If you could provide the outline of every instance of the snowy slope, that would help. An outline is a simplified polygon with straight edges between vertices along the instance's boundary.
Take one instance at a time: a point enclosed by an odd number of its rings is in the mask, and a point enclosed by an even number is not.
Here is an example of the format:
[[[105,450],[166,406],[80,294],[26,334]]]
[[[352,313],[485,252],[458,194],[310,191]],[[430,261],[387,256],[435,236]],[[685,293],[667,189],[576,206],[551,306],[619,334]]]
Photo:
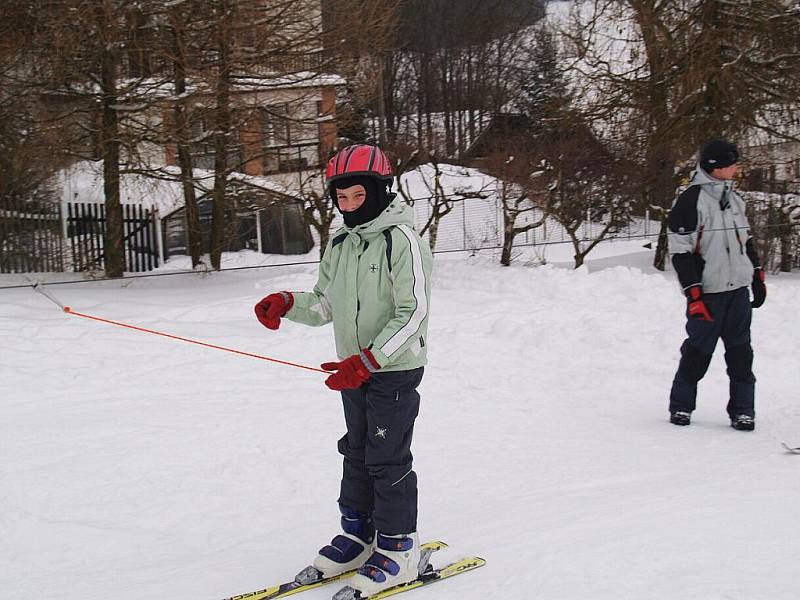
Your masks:
[[[551,266],[502,268],[487,259],[439,255],[436,260],[430,335],[430,364],[422,385],[423,405],[413,444],[420,484],[420,536],[450,541],[448,556],[476,553],[490,561],[482,570],[409,595],[418,600],[505,599],[795,599],[800,541],[800,458],[781,451],[780,439],[800,445],[800,372],[797,361],[799,277],[771,277],[767,304],[754,314],[758,427],[752,434],[732,431],[724,415],[727,387],[721,351],[714,359],[692,427],[679,429],[667,423],[666,400],[682,337],[682,298],[671,276],[628,267],[572,271]],[[344,430],[337,396],[322,385],[322,375],[68,316],[29,288],[0,291],[0,598],[55,597],[70,600],[219,599],[292,577],[336,531],[340,460],[334,445]],[[287,323],[276,333],[262,328],[252,316],[252,304],[271,290],[311,288],[315,279],[315,264],[249,271],[53,286],[48,291],[76,310],[243,350],[315,366],[333,356],[332,331]],[[334,588],[304,594],[308,600],[328,599]]]

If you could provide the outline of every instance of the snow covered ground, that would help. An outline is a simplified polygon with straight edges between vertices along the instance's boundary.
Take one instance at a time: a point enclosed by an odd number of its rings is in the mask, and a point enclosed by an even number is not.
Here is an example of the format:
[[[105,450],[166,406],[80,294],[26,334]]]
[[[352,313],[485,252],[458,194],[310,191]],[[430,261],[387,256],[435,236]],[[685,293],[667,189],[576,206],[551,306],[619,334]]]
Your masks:
[[[730,429],[724,411],[728,388],[721,351],[714,357],[691,428],[669,426],[665,403],[683,335],[683,301],[672,276],[644,268],[651,254],[623,245],[627,256],[591,255],[587,268],[529,267],[524,259],[505,269],[489,256],[437,255],[430,327],[430,362],[421,390],[423,402],[413,447],[420,484],[420,534],[425,539],[442,538],[452,545],[438,560],[476,553],[489,561],[481,570],[408,595],[418,600],[787,599],[796,599],[800,542],[800,457],[782,452],[781,439],[800,446],[800,369],[798,363],[800,277],[770,276],[768,303],[753,316],[757,383],[757,431],[748,434]],[[337,497],[340,461],[335,444],[344,429],[337,395],[324,387],[322,375],[70,316],[30,288],[0,292],[0,598],[55,597],[71,600],[219,599],[291,578],[338,529]],[[256,270],[50,286],[47,291],[77,311],[313,366],[333,357],[332,331],[285,323],[277,333],[262,328],[252,315],[252,304],[272,290],[311,288],[315,279],[315,264]],[[308,600],[328,598],[336,586],[304,593]],[[256,255],[242,253],[226,264],[245,264]],[[18,282],[8,275],[0,286]]]

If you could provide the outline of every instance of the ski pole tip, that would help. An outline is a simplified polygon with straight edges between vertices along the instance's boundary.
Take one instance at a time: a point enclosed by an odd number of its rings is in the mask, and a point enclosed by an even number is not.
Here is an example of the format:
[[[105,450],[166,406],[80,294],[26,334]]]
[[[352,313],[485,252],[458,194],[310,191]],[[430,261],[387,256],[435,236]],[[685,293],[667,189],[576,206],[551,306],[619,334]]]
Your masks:
[[[66,313],[70,313],[71,311],[71,307],[67,306],[65,306],[64,305],[63,310]]]

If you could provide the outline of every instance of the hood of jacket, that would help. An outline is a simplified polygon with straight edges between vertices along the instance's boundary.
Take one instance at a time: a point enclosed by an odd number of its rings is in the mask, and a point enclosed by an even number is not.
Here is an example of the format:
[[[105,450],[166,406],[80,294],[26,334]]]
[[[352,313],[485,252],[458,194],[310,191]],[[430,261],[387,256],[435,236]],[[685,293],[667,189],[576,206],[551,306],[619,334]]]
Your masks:
[[[376,235],[393,226],[404,224],[411,226],[413,225],[411,209],[407,204],[396,196],[383,211],[374,219],[366,223],[358,225],[352,228],[345,226],[340,230],[350,235],[356,235],[364,239],[368,239]]]
[[[734,185],[734,180],[723,180],[715,178],[700,167],[697,168],[692,175],[690,182],[690,185],[699,185],[704,187],[708,192],[719,194],[725,189],[730,191]]]

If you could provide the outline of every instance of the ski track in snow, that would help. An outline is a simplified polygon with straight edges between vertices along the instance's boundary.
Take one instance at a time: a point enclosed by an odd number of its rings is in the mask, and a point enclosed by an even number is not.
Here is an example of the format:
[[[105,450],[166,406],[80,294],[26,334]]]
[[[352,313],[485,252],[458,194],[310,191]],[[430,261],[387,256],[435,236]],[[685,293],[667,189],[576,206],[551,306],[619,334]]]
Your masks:
[[[420,482],[420,536],[450,543],[435,562],[470,554],[482,555],[489,563],[479,571],[412,593],[416,599],[781,599],[795,599],[800,545],[800,460],[783,451],[778,441],[800,442],[800,374],[797,355],[800,279],[794,276],[770,277],[768,302],[753,314],[758,429],[751,434],[731,430],[725,412],[727,381],[721,344],[701,388],[692,426],[682,429],[667,424],[666,402],[683,335],[683,300],[672,276],[629,267],[574,271],[551,266],[502,268],[484,258],[436,258],[429,338],[429,365],[421,388],[422,406],[414,437],[415,466]],[[337,495],[341,464],[335,445],[344,428],[337,395],[325,389],[321,375],[66,315],[41,295],[21,289],[4,291],[0,308],[0,599],[52,595],[75,600],[140,600],[161,597],[216,600],[291,579],[338,530]],[[221,274],[50,287],[49,292],[77,311],[315,367],[334,356],[332,330],[285,323],[277,333],[262,328],[253,317],[252,305],[270,291],[311,289],[316,278],[314,265]],[[327,598],[338,588],[334,585],[302,594],[309,600]]]

